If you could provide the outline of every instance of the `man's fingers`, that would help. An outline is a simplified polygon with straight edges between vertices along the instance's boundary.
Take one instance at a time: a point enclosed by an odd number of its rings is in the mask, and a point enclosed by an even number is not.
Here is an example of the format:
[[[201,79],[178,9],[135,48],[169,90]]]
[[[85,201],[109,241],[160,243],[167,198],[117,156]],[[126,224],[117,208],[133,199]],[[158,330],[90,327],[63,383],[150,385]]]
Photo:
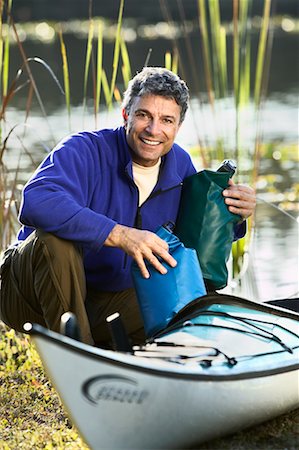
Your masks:
[[[251,210],[241,208],[230,206],[228,208],[231,213],[236,214],[240,216],[244,219],[249,218],[251,214]]]
[[[136,262],[142,274],[145,278],[149,278],[149,272],[146,265],[146,261],[152,265],[156,270],[163,274],[167,272],[166,268],[163,264],[165,261],[169,266],[173,267],[177,264],[174,258],[170,254],[167,242],[162,239],[154,233],[149,231],[120,226],[122,231],[121,238],[118,238],[118,246],[131,256]]]
[[[223,195],[225,199],[225,202],[230,212],[240,215],[244,219],[250,217],[253,213],[255,208],[256,202],[255,191],[250,187],[243,185],[237,185],[230,183],[229,187],[223,191]]]
[[[151,250],[152,255],[145,255],[148,260],[151,264],[155,266],[155,263],[159,262],[159,258],[163,260],[169,265],[172,267],[175,267],[177,263],[176,261],[169,252],[167,243],[165,241],[161,240],[162,242],[166,243],[167,247],[166,249],[165,246],[161,246],[160,243],[156,246],[152,247]]]
[[[251,188],[247,186],[241,185],[233,185],[223,191],[223,195],[226,197],[231,197],[238,198],[242,197],[251,198],[255,198],[255,191]]]
[[[146,264],[146,261],[158,271],[162,274],[167,274],[167,269],[160,259],[149,249],[143,253],[141,251],[136,254],[132,255],[138,265],[140,270],[143,277],[147,278],[151,277]],[[177,263],[175,259],[165,250],[162,251],[164,258],[162,259],[172,267],[174,267]]]
[[[141,254],[139,255],[134,257],[135,261],[137,264],[141,273],[144,278],[149,278],[150,276],[150,274],[147,268],[144,260]]]
[[[162,248],[157,242],[157,244],[152,247],[154,248],[148,248],[144,249],[144,251],[142,255],[144,259],[146,259],[156,270],[162,274],[166,274],[167,273],[167,269],[163,263],[163,262],[167,263],[170,267],[175,267],[177,263],[176,261],[165,248]],[[168,246],[167,244],[167,248],[168,250]],[[163,247],[165,247],[164,244]]]
[[[247,200],[235,198],[227,197],[229,198],[225,198],[225,203],[229,206],[234,206],[238,208],[241,208],[246,209],[251,206],[251,205],[253,202]]]

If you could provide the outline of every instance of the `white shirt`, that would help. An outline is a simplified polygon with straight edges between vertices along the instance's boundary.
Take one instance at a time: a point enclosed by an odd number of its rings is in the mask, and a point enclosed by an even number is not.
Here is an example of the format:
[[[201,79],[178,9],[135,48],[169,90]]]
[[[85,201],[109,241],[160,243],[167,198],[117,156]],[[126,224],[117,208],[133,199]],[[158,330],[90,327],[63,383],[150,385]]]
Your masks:
[[[142,166],[134,162],[132,164],[133,175],[134,181],[137,186],[139,190],[139,205],[140,207],[149,196],[157,183],[159,172],[161,161],[161,157],[158,162],[153,166],[148,167]]]

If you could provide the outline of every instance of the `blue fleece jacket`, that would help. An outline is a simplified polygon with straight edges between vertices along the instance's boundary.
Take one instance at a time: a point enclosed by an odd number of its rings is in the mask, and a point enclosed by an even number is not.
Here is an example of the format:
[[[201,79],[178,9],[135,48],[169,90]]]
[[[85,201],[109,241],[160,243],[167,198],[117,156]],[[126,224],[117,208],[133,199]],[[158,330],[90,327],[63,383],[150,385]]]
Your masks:
[[[84,132],[71,136],[58,145],[42,163],[24,189],[20,215],[20,220],[23,225],[18,235],[18,240],[23,240],[35,229],[39,228],[63,238],[79,243],[83,248],[87,283],[98,290],[118,291],[132,286],[130,270],[131,260],[121,249],[103,246],[106,239],[116,223],[132,227],[156,231],[158,227],[169,221],[176,222],[182,182],[184,178],[196,172],[189,155],[175,143],[169,153],[162,158],[159,179],[150,197],[138,209],[138,189],[133,180],[132,169],[132,162],[123,127],[115,129],[108,129],[92,132]]]

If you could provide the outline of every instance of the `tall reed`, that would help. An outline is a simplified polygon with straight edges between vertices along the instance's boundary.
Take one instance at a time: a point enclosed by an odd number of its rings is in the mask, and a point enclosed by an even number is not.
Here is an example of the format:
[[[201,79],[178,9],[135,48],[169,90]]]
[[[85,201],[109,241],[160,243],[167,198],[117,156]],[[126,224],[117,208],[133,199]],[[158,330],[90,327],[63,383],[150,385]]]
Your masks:
[[[129,55],[125,41],[121,36],[120,44],[121,48],[122,66],[122,70],[123,80],[125,88],[127,87],[130,80],[132,78],[132,74],[130,60]]]
[[[165,53],[165,68],[172,71],[172,72],[177,74],[178,73],[178,69],[179,55],[177,49],[178,48],[175,48],[173,54],[169,51]]]
[[[69,130],[71,130],[71,108],[70,87],[70,82],[69,71],[67,54],[65,45],[61,28],[60,28],[59,32],[60,46],[62,59],[63,71],[64,86],[65,94],[65,101],[68,114],[68,118]]]
[[[114,51],[112,69],[113,69],[110,87],[110,96],[108,105],[109,109],[112,105],[112,101],[115,87],[118,68],[120,52],[121,40],[121,31],[123,12],[124,4],[124,0],[120,0],[119,12],[118,16],[117,29],[116,33]]]
[[[90,64],[91,59],[93,42],[94,30],[94,23],[92,18],[90,18],[89,21],[88,37],[87,44],[85,59],[84,79],[83,92],[83,113],[84,115],[86,105],[87,85],[88,80],[88,76]]]
[[[95,110],[95,124],[97,127],[97,117],[99,109],[101,94],[102,79],[103,65],[103,23],[101,20],[98,22],[97,35],[97,39],[98,43],[97,48],[97,58],[96,81],[95,105],[94,112]]]
[[[208,32],[208,22],[207,15],[206,4],[205,0],[198,0],[199,16],[199,25],[201,34],[202,42],[203,59],[204,65],[205,78],[209,101],[213,110],[214,107],[214,94],[213,81],[212,70],[211,57],[212,53],[210,49],[211,47]]]
[[[4,0],[0,0],[0,90],[2,93],[1,85],[2,87],[2,79],[3,61],[3,50],[4,46],[3,31],[3,16],[4,4]]]
[[[2,94],[4,98],[7,94],[8,85],[9,69],[9,65],[10,45],[9,32],[7,32],[4,42],[3,66],[2,81]],[[8,0],[7,5],[7,29],[9,30],[10,15],[12,6],[12,0]]]

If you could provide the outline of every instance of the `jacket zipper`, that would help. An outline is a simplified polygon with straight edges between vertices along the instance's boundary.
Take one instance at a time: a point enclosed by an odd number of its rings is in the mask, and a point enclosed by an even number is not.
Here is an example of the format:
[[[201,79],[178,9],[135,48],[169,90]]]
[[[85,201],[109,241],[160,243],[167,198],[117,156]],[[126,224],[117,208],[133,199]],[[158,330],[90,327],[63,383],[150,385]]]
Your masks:
[[[182,182],[177,185],[171,187],[165,190],[158,189],[157,191],[153,191],[145,201],[142,205],[137,207],[137,211],[134,223],[134,227],[140,229],[142,229],[142,225],[141,208],[146,202],[159,195],[163,194],[172,190],[180,186],[182,186],[183,183]]]
[[[134,228],[141,229],[142,229],[142,224],[141,207],[149,200],[157,196],[170,191],[183,185],[183,182],[180,182],[180,183],[167,189],[163,191],[160,189],[156,190],[158,191],[153,191],[150,195],[141,206],[138,206],[137,207],[137,210],[134,222]],[[123,265],[123,269],[125,269],[127,264],[128,256],[126,252]],[[139,204],[139,192],[138,188],[134,182],[135,181],[131,180],[133,182],[137,189],[138,195],[137,202],[137,206]]]
[[[134,228],[139,228],[139,221],[140,223],[140,230],[141,228],[141,217],[139,203],[139,191],[137,186],[134,181],[126,171],[126,173],[131,182],[135,187],[137,191],[137,210],[134,222]],[[128,255],[129,254],[125,253],[123,265],[123,270],[126,269],[128,259]]]

